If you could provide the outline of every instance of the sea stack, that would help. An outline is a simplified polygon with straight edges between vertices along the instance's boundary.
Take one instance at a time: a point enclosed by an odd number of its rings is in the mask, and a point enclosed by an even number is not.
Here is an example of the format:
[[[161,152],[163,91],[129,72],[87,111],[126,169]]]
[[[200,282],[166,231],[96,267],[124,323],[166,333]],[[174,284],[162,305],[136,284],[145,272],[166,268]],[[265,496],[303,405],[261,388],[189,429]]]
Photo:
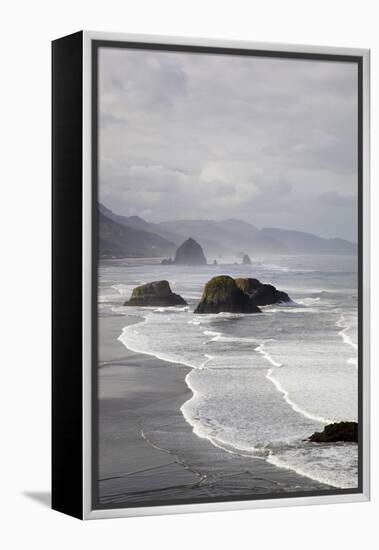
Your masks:
[[[177,265],[206,265],[207,263],[202,247],[193,238],[189,238],[177,249],[175,257],[173,263]]]
[[[252,298],[258,306],[262,306],[280,303],[290,302],[291,300],[287,293],[277,290],[273,285],[261,283],[258,279],[250,278],[237,278],[235,281],[238,287]]]
[[[237,285],[235,281],[232,277],[224,275],[212,278],[205,286],[202,297],[194,312],[198,314],[217,313],[225,312],[236,313],[261,313],[253,299],[242,291]]]
[[[316,432],[311,436],[309,438],[310,441],[320,443],[347,442],[358,442],[358,426],[357,422],[345,421],[341,421],[343,422],[333,423],[325,426],[324,430],[321,432]]]
[[[124,303],[124,306],[139,306],[164,307],[180,305],[187,305],[187,302],[179,295],[172,292],[168,281],[164,280],[160,281],[154,281],[134,288],[130,300]]]
[[[244,254],[242,260],[242,264],[245,265],[252,265],[252,262],[248,254]]]

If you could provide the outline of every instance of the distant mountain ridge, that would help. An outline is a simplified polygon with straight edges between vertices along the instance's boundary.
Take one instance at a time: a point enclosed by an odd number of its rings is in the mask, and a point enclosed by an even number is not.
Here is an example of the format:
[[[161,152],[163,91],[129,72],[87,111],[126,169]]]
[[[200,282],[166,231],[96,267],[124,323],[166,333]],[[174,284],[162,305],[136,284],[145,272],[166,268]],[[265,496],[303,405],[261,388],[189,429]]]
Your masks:
[[[274,239],[279,240],[285,244],[292,254],[355,254],[357,251],[357,245],[349,241],[339,238],[322,238],[310,233],[292,230],[286,230],[274,228],[262,228],[261,232]]]
[[[248,254],[252,257],[257,254],[357,254],[357,244],[338,238],[326,239],[307,232],[274,228],[266,228],[260,229],[249,223],[238,219],[229,219],[221,221],[205,220],[179,220],[156,223],[151,223],[138,216],[124,216],[114,213],[103,205],[99,203],[100,257],[170,257],[175,255],[176,250],[186,239],[193,238],[200,244],[209,260],[213,257],[231,256],[235,257],[243,252]]]
[[[140,257],[160,257],[174,254],[176,249],[176,245],[153,233],[118,223],[109,218],[100,209],[99,216],[99,251],[100,257],[105,258]]]

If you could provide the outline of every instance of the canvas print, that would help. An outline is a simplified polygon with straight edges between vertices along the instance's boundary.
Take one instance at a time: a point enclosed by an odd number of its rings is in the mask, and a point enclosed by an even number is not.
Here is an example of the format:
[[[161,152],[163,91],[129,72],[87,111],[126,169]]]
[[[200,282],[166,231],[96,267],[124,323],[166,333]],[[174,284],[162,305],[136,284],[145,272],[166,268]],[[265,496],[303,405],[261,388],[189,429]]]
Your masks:
[[[98,172],[96,182],[98,204],[96,242],[98,256],[96,280],[97,348],[94,368],[96,387],[94,402],[94,492],[96,507],[126,507],[357,492],[360,484],[359,411],[359,294],[358,203],[359,199],[358,64],[347,60],[254,54],[248,55],[104,45],[98,48],[97,116]]]

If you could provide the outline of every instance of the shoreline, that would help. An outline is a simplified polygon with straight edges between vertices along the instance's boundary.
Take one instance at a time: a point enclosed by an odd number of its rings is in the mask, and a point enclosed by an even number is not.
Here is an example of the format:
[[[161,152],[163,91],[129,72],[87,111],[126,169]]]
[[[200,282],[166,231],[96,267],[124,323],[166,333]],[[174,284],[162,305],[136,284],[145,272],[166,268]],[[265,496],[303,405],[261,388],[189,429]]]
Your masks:
[[[181,365],[170,363],[151,355],[134,352],[118,340],[123,328],[139,322],[140,318],[128,315],[100,315],[99,370],[99,505],[117,505],[158,501],[162,503],[189,500],[251,496],[314,491],[338,490],[333,487],[300,475],[293,471],[271,464],[266,460],[254,457],[245,457],[214,446],[211,442],[196,435],[181,411],[182,406],[193,395],[185,380],[191,369]]]

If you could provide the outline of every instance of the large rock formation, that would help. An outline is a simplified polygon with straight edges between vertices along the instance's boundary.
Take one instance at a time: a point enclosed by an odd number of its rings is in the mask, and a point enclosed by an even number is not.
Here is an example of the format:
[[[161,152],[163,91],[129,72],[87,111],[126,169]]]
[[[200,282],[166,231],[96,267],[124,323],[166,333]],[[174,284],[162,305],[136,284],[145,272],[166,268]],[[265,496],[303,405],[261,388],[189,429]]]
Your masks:
[[[193,238],[189,238],[177,249],[174,261],[173,262],[174,264],[185,265],[205,265],[207,262],[202,247]]]
[[[219,276],[212,278],[206,285],[201,300],[194,311],[199,314],[210,313],[230,312],[233,313],[259,313],[260,311],[253,299],[239,288],[233,278],[229,276]]]
[[[358,442],[358,426],[357,422],[342,421],[344,422],[333,423],[326,426],[322,432],[316,432],[309,437],[309,441],[320,443],[345,442]]]
[[[172,292],[169,285],[168,281],[163,280],[161,281],[157,281],[145,284],[138,287],[134,288],[130,300],[124,303],[124,306],[152,306],[163,307],[181,305],[187,305],[186,301],[179,295]]]
[[[260,306],[268,305],[278,303],[289,302],[291,300],[287,293],[277,290],[273,285],[261,283],[258,279],[250,278],[239,278],[235,280],[237,287],[254,299],[255,303]]]
[[[250,258],[248,254],[244,254],[242,260],[242,264],[245,265],[252,265],[251,259]]]

